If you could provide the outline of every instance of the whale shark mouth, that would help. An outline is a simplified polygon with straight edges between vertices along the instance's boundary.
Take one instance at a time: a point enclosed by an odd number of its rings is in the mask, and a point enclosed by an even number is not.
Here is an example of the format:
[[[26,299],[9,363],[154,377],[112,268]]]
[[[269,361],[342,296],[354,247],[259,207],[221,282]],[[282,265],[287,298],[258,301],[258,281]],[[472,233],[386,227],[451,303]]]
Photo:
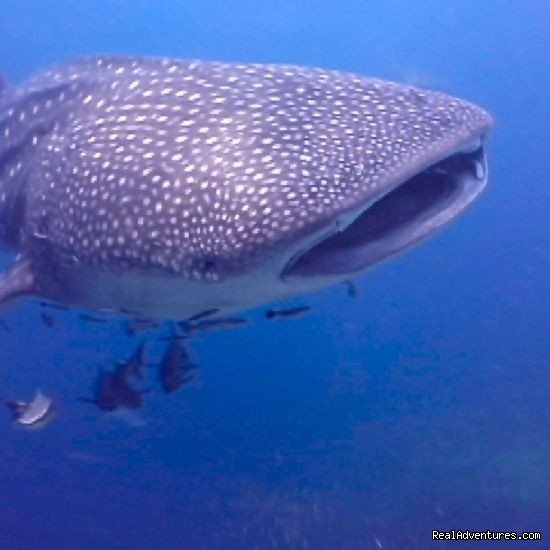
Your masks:
[[[336,221],[337,231],[317,238],[310,247],[304,247],[287,262],[281,278],[286,282],[292,282],[297,279],[318,277],[339,279],[356,274],[410,247],[423,238],[428,236],[453,219],[476,198],[486,185],[488,176],[486,156],[481,140],[477,140],[474,144],[439,161],[394,187],[362,209],[356,210],[353,216],[348,215]]]

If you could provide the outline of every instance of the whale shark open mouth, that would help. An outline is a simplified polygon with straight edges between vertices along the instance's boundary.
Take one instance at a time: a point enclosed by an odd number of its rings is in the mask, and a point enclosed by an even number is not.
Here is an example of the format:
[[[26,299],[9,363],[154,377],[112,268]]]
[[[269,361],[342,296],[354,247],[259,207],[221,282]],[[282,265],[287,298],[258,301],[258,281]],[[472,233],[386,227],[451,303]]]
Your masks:
[[[488,174],[486,157],[482,144],[479,140],[475,145],[445,158],[393,188],[350,218],[338,220],[339,228],[324,238],[320,237],[309,247],[304,247],[287,262],[282,274],[282,279],[288,282],[299,278],[326,277],[340,278],[358,273],[408,248],[421,239],[428,236],[453,219],[476,198],[486,185]]]

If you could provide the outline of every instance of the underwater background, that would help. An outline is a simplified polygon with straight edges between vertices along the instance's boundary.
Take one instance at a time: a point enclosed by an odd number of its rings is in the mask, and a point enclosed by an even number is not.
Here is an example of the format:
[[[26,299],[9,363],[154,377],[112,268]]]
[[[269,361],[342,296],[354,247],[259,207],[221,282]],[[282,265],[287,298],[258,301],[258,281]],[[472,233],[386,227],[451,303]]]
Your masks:
[[[313,307],[305,318],[266,322],[262,310],[249,313],[253,326],[203,335],[190,343],[191,352],[201,368],[194,382],[170,397],[153,388],[139,417],[108,416],[77,399],[89,394],[99,368],[112,366],[131,352],[137,342],[122,331],[120,322],[92,324],[69,312],[53,312],[54,327],[43,325],[37,300],[2,314],[9,330],[0,330],[0,397],[30,400],[38,387],[56,399],[57,417],[41,431],[21,431],[11,425],[8,413],[0,421],[0,546],[1,550],[145,549],[411,549],[490,546],[550,548],[550,300],[548,279],[550,271],[550,100],[550,4],[542,1],[486,0],[479,2],[459,0],[178,1],[174,0],[3,0],[0,6],[0,70],[8,81],[19,82],[33,71],[76,56],[100,53],[121,53],[252,62],[283,62],[344,70],[438,89],[481,104],[497,121],[489,144],[490,186],[478,204],[438,236],[357,280],[358,296],[350,297],[341,285],[289,303]],[[430,540],[433,530],[543,531],[541,542],[472,543]],[[162,354],[162,343],[151,334],[150,360]]]

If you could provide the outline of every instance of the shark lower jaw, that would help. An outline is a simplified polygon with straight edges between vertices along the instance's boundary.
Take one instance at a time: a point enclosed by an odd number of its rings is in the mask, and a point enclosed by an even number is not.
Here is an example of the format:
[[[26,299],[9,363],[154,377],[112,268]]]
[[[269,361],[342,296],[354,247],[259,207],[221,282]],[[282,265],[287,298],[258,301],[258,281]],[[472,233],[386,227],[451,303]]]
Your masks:
[[[321,286],[349,278],[411,247],[420,240],[433,234],[456,217],[475,200],[487,184],[488,176],[487,162],[482,138],[470,142],[451,154],[443,158],[398,184],[388,186],[386,193],[340,218],[332,225],[333,229],[312,240],[289,259],[282,270],[281,279],[288,284]]]

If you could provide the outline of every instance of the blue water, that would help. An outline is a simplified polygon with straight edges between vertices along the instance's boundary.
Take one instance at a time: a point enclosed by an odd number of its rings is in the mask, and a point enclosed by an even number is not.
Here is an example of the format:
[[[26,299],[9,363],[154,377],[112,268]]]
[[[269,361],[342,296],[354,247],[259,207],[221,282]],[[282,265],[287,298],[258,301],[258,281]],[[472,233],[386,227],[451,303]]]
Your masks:
[[[4,315],[13,332],[0,334],[1,396],[30,398],[39,386],[57,399],[57,419],[41,431],[25,432],[12,428],[7,414],[0,421],[0,548],[8,550],[333,548],[352,549],[390,549],[501,546],[512,549],[516,544],[431,542],[432,529],[543,531],[542,543],[517,543],[518,547],[550,548],[550,328],[548,278],[550,271],[549,92],[550,7],[541,1],[385,0],[251,1],[3,0],[0,10],[0,66],[7,79],[18,82],[34,70],[77,55],[112,52],[264,62],[287,62],[345,70],[438,88],[481,104],[495,116],[496,125],[490,145],[491,187],[473,209],[437,237],[361,278],[355,300],[338,287],[293,302],[311,304],[314,312],[302,319],[268,323],[255,311],[253,327],[203,336],[191,345],[201,368],[196,382],[171,397],[156,391],[147,396],[142,423],[102,415],[76,398],[89,392],[98,367],[110,365],[130,352],[135,344],[115,325],[94,325],[60,313],[52,330],[40,323],[38,304],[29,302]]]

